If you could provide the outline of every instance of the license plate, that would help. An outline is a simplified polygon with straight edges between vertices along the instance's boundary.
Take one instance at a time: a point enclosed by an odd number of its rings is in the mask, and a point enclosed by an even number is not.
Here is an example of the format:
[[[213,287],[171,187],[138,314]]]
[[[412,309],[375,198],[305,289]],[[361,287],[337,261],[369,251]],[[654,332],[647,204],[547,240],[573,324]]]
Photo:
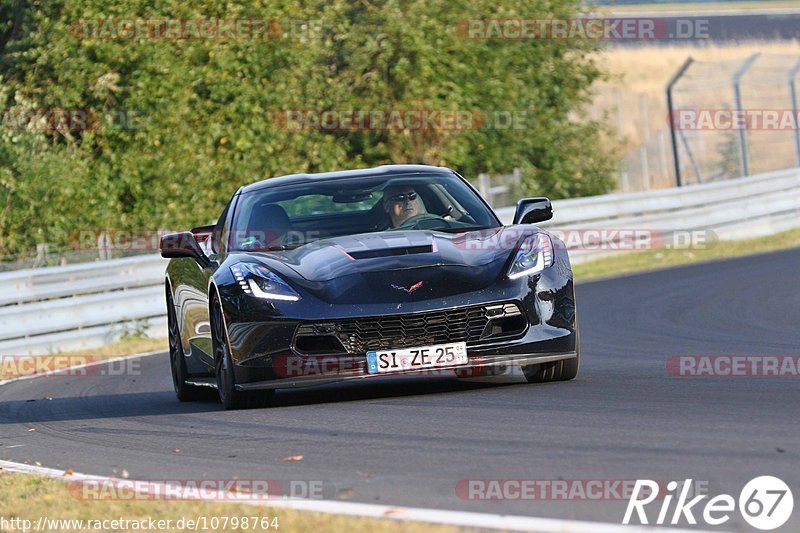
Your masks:
[[[368,372],[374,374],[442,367],[459,366],[468,364],[466,342],[391,350],[373,351],[367,352]]]

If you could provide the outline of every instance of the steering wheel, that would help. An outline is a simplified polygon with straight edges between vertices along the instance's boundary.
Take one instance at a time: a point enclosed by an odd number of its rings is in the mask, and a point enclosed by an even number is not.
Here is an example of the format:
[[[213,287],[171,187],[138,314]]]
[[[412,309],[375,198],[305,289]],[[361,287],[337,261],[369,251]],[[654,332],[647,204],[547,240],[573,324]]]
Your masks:
[[[444,219],[438,215],[430,213],[422,213],[409,218],[395,229],[402,230],[407,230],[440,229],[448,229],[452,226]]]

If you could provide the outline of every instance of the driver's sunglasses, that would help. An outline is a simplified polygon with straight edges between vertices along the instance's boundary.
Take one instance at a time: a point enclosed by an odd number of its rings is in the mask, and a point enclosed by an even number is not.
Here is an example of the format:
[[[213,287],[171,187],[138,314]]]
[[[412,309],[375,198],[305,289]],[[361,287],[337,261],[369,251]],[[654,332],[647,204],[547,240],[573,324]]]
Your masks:
[[[415,192],[409,192],[407,193],[401,193],[390,196],[388,200],[393,203],[402,203],[408,201],[413,201],[417,199],[418,194]]]

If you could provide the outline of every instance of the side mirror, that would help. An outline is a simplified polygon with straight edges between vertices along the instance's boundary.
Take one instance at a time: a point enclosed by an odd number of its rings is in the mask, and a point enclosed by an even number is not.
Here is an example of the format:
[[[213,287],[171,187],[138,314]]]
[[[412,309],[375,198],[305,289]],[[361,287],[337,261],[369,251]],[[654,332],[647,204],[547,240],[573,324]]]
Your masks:
[[[207,266],[210,262],[197,241],[195,235],[191,232],[174,233],[166,234],[161,237],[160,246],[161,256],[165,258],[191,258],[195,260],[203,267]]]
[[[207,225],[190,229],[201,249],[206,256],[213,254],[215,251],[215,247],[213,243],[215,225]]]
[[[531,224],[544,221],[549,220],[553,217],[552,205],[549,199],[545,197],[527,198],[519,200],[513,220],[513,224]]]

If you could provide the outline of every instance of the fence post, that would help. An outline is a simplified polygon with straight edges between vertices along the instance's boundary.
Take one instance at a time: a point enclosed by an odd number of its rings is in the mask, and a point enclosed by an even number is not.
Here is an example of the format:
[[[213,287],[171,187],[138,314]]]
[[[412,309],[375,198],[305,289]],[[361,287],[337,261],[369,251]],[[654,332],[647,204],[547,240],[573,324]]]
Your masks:
[[[789,85],[792,109],[795,116],[798,116],[798,106],[796,85],[795,81],[800,71],[800,59],[789,73]],[[794,131],[796,163],[799,168],[800,166],[800,128],[796,127]]]
[[[629,183],[628,174],[627,172],[621,172],[620,175],[620,180],[622,191],[626,193],[630,191],[630,187]]]
[[[33,263],[33,268],[37,268],[42,267],[47,265],[47,260],[49,253],[49,245],[46,243],[37,243],[36,246],[36,257]]]
[[[682,181],[680,160],[679,153],[679,146],[677,141],[676,130],[673,120],[673,114],[674,108],[672,92],[674,86],[683,76],[686,71],[694,61],[691,55],[672,77],[667,86],[666,92],[668,113],[668,119],[671,135],[672,148],[676,175],[676,186],[680,187],[683,185]]]
[[[649,136],[649,131],[648,108],[646,95],[641,94],[639,98],[640,117],[642,132],[641,157],[643,184],[643,190],[648,190],[651,186],[651,175],[649,165],[649,159],[647,149],[650,137]]]
[[[740,68],[734,73],[733,82],[736,110],[740,112],[743,110],[742,105],[740,86],[741,79],[760,55],[760,52],[756,52],[746,60]],[[749,163],[747,143],[746,127],[739,129],[740,153],[740,158],[742,173],[743,176],[749,176]]]
[[[664,131],[662,130],[658,132],[658,138],[659,158],[661,175],[664,183],[667,183],[669,177],[668,174],[668,170],[666,152]]]
[[[99,234],[97,244],[99,259],[102,260],[108,260],[112,258],[111,249],[111,241],[110,237],[108,233],[104,231]]]

